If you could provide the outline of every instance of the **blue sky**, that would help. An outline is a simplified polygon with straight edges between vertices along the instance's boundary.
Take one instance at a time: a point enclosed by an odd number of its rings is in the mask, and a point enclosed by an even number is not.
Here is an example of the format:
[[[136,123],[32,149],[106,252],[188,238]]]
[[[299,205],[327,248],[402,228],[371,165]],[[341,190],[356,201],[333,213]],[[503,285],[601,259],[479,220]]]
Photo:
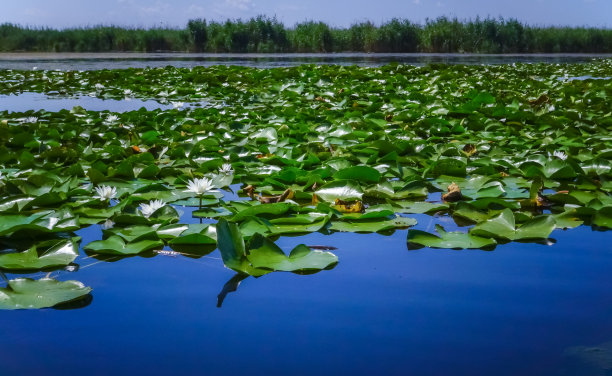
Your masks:
[[[415,22],[422,22],[427,18],[434,18],[444,15],[462,19],[486,16],[512,18],[534,25],[559,25],[612,27],[612,0],[373,0],[355,0],[351,1],[323,0],[135,0],[3,0],[0,15],[0,23],[9,22],[29,26],[48,26],[57,28],[109,24],[125,26],[162,26],[183,27],[190,18],[203,18],[220,21],[229,18],[248,18],[261,14],[275,16],[287,26],[306,20],[321,20],[333,26],[348,26],[354,22],[370,20],[378,24],[395,17],[408,19]]]

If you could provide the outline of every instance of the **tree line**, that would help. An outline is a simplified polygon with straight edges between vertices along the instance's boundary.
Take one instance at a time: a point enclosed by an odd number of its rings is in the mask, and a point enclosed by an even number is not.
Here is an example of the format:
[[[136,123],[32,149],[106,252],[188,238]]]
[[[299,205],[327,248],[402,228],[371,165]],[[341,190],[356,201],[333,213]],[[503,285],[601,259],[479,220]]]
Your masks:
[[[102,26],[62,29],[25,27],[8,23],[0,24],[0,51],[61,52],[149,52],[164,51],[187,52],[279,53],[300,52],[309,53],[332,52],[385,52],[389,53],[410,52],[453,53],[612,53],[612,29],[587,27],[531,26],[514,19],[477,18],[472,20],[442,17],[419,24],[403,19],[393,19],[378,26],[370,22],[356,23],[347,28],[332,27],[322,22],[308,21],[299,23],[292,27],[286,27],[274,17],[259,16],[246,20],[238,19],[221,22],[193,19],[188,22],[185,28],[131,28],[112,26]]]

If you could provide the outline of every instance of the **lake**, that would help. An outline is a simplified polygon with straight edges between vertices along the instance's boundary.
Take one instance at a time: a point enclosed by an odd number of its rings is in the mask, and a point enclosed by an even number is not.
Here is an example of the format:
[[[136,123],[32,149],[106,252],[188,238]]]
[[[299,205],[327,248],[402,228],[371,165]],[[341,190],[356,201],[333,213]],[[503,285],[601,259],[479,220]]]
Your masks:
[[[94,225],[75,232],[81,239],[80,256],[67,268],[50,273],[60,280],[76,279],[93,288],[90,300],[60,309],[0,311],[4,324],[0,353],[3,375],[142,374],[152,375],[253,374],[329,375],[356,374],[409,375],[498,375],[583,376],[608,374],[612,368],[612,254],[610,231],[599,231],[589,226],[554,230],[547,240],[536,243],[512,242],[498,245],[493,251],[432,249],[408,250],[406,229],[399,229],[385,235],[336,232],[330,235],[317,232],[299,236],[281,236],[276,242],[286,253],[298,244],[332,246],[340,262],[332,269],[309,275],[278,273],[244,279],[236,289],[219,298],[224,286],[236,273],[225,267],[218,250],[202,255],[178,253],[167,247],[161,252],[123,258],[89,256],[81,246],[102,238],[102,226]],[[109,54],[105,55],[49,54],[0,54],[0,69],[88,69],[232,64],[263,68],[309,64],[336,64],[378,66],[393,62],[419,65],[433,63],[472,64],[502,64],[513,62],[581,63],[593,59],[595,55],[331,54],[275,55]],[[30,110],[60,111],[78,105],[92,111],[173,110],[173,103],[150,100],[104,100],[99,98],[50,96],[38,93],[0,96],[0,111],[23,112]],[[449,230],[467,230],[447,215],[413,214],[419,223],[413,229],[432,232],[437,223]],[[200,223],[192,214],[193,209],[175,205],[183,223]],[[208,106],[206,102],[185,104],[183,109]],[[429,201],[441,202],[439,193],[428,196]],[[27,277],[40,278],[48,273],[27,273]],[[225,198],[238,199],[234,193],[224,190]],[[10,280],[19,273],[5,273]]]
[[[171,66],[188,68],[196,66],[233,65],[266,68],[294,66],[304,64],[337,64],[344,65],[377,66],[392,63],[423,65],[435,63],[456,64],[507,64],[520,62],[527,63],[580,63],[599,58],[611,58],[612,54],[470,54],[406,53],[401,54],[381,53],[358,53],[304,54],[300,53],[286,54],[249,54],[139,53],[0,53],[0,69],[37,69],[86,70],[115,69]]]

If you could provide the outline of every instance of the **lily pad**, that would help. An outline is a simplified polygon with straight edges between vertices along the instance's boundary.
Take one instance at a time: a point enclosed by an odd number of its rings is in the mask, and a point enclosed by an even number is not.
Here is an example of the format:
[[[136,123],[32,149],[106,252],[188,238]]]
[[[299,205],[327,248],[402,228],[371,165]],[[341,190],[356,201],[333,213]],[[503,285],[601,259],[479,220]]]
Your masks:
[[[0,309],[10,310],[17,309],[37,309],[53,307],[59,304],[66,303],[81,299],[88,295],[92,289],[77,281],[67,281],[61,282],[51,278],[44,278],[37,280],[26,278],[19,278],[8,281],[7,288],[0,288]]]
[[[274,271],[281,271],[301,273],[310,273],[315,272],[335,266],[338,262],[337,256],[329,252],[314,251],[302,244],[295,247],[288,256],[273,242],[259,234],[255,234],[249,242],[249,250],[246,257],[255,268],[268,269]]]
[[[547,238],[555,228],[555,221],[553,217],[549,216],[540,216],[528,221],[519,227],[516,226],[515,217],[510,209],[505,209],[498,215],[488,220],[479,223],[469,231],[472,235],[515,241],[518,240],[541,239]]]
[[[494,239],[476,236],[469,233],[457,232],[446,232],[442,226],[436,224],[436,231],[438,232],[439,236],[419,230],[408,230],[408,249],[417,249],[423,247],[455,249],[493,249],[497,243]]]
[[[147,251],[155,249],[161,249],[165,244],[159,240],[140,240],[132,242],[126,242],[121,236],[113,235],[104,240],[94,241],[84,246],[84,250],[94,253],[116,255],[135,255]]]
[[[78,255],[78,238],[73,238],[69,239],[64,239],[45,241],[35,245],[23,252],[0,254],[0,268],[14,270],[23,270],[40,269],[64,266],[70,264]]]

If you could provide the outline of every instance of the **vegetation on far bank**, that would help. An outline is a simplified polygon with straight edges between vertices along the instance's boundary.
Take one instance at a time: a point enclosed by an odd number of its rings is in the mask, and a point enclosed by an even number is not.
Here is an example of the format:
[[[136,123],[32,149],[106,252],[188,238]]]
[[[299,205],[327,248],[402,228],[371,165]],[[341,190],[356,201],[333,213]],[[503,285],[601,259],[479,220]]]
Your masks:
[[[449,53],[612,53],[612,29],[587,27],[530,26],[513,19],[495,19],[491,18],[462,21],[455,18],[442,17],[417,24],[405,19],[393,19],[379,26],[369,22],[356,23],[348,28],[334,28],[322,22],[309,21],[287,27],[275,18],[260,16],[247,20],[236,19],[219,22],[196,19],[190,20],[185,28],[128,28],[113,26],[100,26],[85,28],[72,28],[60,30],[49,28],[32,28],[6,23],[0,25],[0,51],[65,52],[100,52],[123,51],[151,52],[158,51],[219,52],[257,52],[261,53],[284,52],[426,52]]]

